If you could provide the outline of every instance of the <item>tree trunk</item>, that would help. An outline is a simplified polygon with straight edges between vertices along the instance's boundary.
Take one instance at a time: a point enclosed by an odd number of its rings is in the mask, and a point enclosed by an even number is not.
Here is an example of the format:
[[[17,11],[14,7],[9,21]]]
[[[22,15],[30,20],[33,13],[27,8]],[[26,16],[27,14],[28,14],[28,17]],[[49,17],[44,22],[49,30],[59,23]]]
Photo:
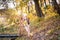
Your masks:
[[[47,0],[49,1],[49,5],[51,5],[52,7],[53,2],[52,4],[52,0]]]
[[[40,6],[39,7],[39,2],[38,1],[40,0],[34,0],[35,5],[35,9],[38,17],[43,17],[44,16]]]
[[[50,0],[48,0],[49,4],[50,6]]]
[[[40,0],[40,7],[44,6],[43,5],[42,1],[44,0]]]
[[[60,8],[56,1],[57,0],[52,0],[54,8],[54,11],[55,9],[60,16]]]
[[[46,2],[46,0],[44,0],[44,7],[46,8],[47,7]]]

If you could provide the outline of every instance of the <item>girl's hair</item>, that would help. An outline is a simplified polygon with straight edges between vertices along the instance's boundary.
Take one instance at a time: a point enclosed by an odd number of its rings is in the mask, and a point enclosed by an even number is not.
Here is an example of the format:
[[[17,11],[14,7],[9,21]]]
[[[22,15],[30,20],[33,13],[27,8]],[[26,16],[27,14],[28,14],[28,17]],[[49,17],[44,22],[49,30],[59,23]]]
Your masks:
[[[27,20],[28,24],[30,24],[30,21],[28,17]]]

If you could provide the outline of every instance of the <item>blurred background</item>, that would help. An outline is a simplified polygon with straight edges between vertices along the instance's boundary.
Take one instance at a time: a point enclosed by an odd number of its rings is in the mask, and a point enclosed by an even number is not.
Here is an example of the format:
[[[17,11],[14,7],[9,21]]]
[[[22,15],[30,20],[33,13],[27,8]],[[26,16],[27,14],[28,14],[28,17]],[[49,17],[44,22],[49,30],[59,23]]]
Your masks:
[[[18,22],[22,19],[20,19],[23,14],[27,14],[28,19],[29,17],[30,23],[30,28],[31,32],[33,35],[33,36],[29,38],[27,37],[27,33],[25,29],[22,27],[21,26],[22,31],[20,32],[23,33],[19,35],[23,35],[23,36],[16,39],[17,40],[60,40],[60,0],[0,0],[0,34],[18,34],[19,30],[20,23],[19,25],[20,22]],[[5,40],[5,39],[0,39],[1,40]],[[6,40],[9,40],[7,38]]]

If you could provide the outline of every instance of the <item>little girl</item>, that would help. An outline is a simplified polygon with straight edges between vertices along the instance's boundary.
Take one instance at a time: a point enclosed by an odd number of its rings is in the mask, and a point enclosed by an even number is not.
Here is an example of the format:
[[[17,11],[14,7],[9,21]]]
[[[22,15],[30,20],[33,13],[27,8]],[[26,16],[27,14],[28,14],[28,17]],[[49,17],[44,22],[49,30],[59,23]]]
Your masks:
[[[29,18],[27,18],[27,14],[24,14],[23,16],[24,22],[24,24],[23,22],[26,32],[27,30],[28,36],[30,36],[30,27],[29,23],[30,25]]]

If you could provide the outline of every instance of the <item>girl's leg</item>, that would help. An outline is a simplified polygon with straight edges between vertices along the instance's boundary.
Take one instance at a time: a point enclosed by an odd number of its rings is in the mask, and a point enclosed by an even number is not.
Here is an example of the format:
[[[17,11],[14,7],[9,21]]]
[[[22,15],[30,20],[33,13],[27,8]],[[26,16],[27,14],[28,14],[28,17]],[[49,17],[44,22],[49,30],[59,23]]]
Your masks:
[[[28,32],[28,36],[30,36],[30,29],[28,24],[27,26],[25,26],[26,31]]]

